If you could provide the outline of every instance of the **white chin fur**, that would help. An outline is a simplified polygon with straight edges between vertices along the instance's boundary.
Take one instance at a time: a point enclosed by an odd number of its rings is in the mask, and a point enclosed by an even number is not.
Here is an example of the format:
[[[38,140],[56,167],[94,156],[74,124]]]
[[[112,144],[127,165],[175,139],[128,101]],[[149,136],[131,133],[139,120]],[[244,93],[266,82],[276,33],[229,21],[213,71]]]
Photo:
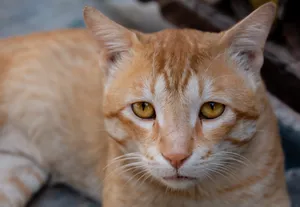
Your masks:
[[[162,178],[160,180],[163,184],[172,189],[177,190],[184,190],[189,188],[195,185],[196,185],[197,180],[196,182],[196,180],[166,180]]]

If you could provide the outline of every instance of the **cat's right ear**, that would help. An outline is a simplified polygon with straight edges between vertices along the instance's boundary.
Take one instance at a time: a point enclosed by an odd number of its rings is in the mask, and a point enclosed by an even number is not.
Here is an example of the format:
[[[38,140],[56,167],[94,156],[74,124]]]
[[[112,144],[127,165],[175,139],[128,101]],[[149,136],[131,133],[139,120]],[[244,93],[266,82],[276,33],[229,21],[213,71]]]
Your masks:
[[[131,48],[134,43],[138,42],[137,35],[133,32],[111,20],[96,9],[92,7],[86,6],[83,11],[84,20],[87,27],[91,32],[94,37],[98,42],[102,50],[106,50],[106,56],[109,61],[113,62],[123,54],[129,52]]]
[[[236,60],[240,65],[240,69],[247,70],[258,76],[263,63],[263,52],[266,41],[274,20],[276,13],[277,9],[275,3],[270,2],[261,6],[250,14],[245,18],[230,29],[224,33],[221,39],[221,45],[225,48],[229,48],[229,53],[230,57]]]

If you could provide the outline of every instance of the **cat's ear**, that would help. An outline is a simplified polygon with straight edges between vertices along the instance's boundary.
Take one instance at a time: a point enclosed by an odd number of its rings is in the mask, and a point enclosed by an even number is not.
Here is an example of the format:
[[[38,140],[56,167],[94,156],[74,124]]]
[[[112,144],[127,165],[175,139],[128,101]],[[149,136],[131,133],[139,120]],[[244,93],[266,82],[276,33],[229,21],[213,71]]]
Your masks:
[[[91,32],[100,45],[102,50],[106,50],[107,54],[107,59],[113,62],[117,58],[123,53],[129,52],[134,42],[139,40],[138,39],[135,33],[131,31],[111,20],[96,9],[92,7],[86,6],[83,11],[84,20],[87,27]]]
[[[221,43],[224,47],[229,48],[229,56],[234,59],[239,64],[242,69],[251,71],[255,73],[259,73],[263,63],[263,52],[265,44],[274,20],[276,13],[276,4],[270,2],[263,5],[257,9],[245,18],[230,29],[225,32],[221,39]]]

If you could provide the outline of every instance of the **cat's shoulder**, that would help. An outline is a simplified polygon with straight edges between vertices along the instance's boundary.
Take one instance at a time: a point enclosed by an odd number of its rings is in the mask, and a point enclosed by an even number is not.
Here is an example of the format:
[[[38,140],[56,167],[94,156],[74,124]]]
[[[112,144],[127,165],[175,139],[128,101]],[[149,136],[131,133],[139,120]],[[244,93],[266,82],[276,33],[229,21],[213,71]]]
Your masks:
[[[49,31],[43,31],[35,32],[28,34],[13,36],[8,37],[0,39],[0,47],[1,45],[0,52],[1,52],[9,48],[5,48],[2,46],[6,46],[12,48],[12,46],[17,45],[30,45],[34,46],[37,44],[46,43],[50,41],[58,41],[63,43],[64,40],[69,41],[76,41],[80,40],[87,41],[93,41],[88,31],[84,28],[73,28],[71,29],[61,29]],[[79,43],[81,42],[76,42]]]
[[[96,46],[95,42],[91,36],[86,29],[63,29],[59,30],[38,32],[29,34],[11,37],[0,39],[0,63],[5,60],[7,61],[15,59],[21,55],[21,56],[25,55],[33,57],[33,58],[42,54],[46,51],[57,50],[65,51],[73,50],[80,47],[83,52],[87,49],[91,50],[95,50]]]
[[[0,39],[0,57],[1,73],[6,71],[14,67],[18,67],[21,65],[26,65],[33,61],[45,64],[60,59],[65,61],[62,62],[72,62],[72,57],[79,57],[84,60],[88,54],[94,54],[97,50],[97,45],[95,41],[87,30],[83,28],[79,28],[77,29],[64,29],[49,31],[38,32]],[[97,59],[95,55],[89,55],[89,60]]]

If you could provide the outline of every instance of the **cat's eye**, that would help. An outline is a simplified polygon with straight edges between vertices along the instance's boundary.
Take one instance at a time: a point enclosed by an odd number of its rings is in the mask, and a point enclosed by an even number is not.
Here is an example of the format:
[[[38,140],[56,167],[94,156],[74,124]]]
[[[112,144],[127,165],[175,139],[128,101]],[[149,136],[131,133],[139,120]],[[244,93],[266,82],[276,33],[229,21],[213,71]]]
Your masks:
[[[201,107],[200,112],[200,116],[205,119],[213,119],[218,117],[221,116],[225,109],[225,105],[220,103],[214,102],[205,102]]]
[[[156,115],[155,112],[154,108],[150,103],[146,102],[138,102],[131,105],[132,109],[132,110],[137,117],[144,119],[154,119]]]

